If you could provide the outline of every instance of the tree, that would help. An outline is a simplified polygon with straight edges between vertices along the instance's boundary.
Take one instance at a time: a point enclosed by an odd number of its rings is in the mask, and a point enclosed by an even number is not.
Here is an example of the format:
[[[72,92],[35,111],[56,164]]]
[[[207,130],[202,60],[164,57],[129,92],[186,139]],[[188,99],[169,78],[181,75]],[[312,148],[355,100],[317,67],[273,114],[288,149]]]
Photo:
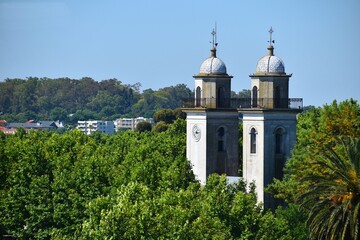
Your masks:
[[[349,153],[350,145],[357,145],[346,139],[357,139],[360,135],[360,107],[356,100],[351,99],[340,103],[334,102],[321,108],[311,108],[298,116],[297,133],[297,141],[291,158],[287,161],[283,180],[275,180],[268,190],[277,197],[285,199],[290,204],[301,204],[301,211],[308,216],[307,224],[311,235],[315,238],[327,238],[336,237],[349,238],[350,225],[352,224],[351,231],[358,237],[354,224],[357,224],[359,208],[355,209],[357,205],[357,194],[359,187],[359,175],[356,165],[359,159],[351,159]],[[340,232],[343,236],[335,235],[334,231]],[[347,216],[352,216],[352,222],[347,222],[351,218]],[[349,209],[350,205],[353,210]]]
[[[335,146],[339,137],[356,137],[360,136],[360,107],[357,101],[351,99],[338,103],[335,101],[330,105],[326,105],[322,108],[311,108],[298,116],[297,131],[297,140],[294,148],[292,152],[292,156],[287,162],[285,168],[285,174],[282,181],[276,180],[269,190],[277,197],[282,198],[289,202],[295,203],[296,196],[304,191],[305,184],[299,179],[314,172],[322,172],[318,165],[314,165],[313,161],[318,155],[322,156],[323,148]]]
[[[360,140],[352,138],[346,139],[340,138],[338,143],[334,148],[324,147],[321,155],[314,159],[313,164],[321,168],[321,171],[316,172],[303,176],[300,180],[307,183],[305,191],[298,196],[298,201],[301,206],[309,210],[309,214],[308,223],[310,227],[312,239],[360,239],[360,233],[359,229],[360,219]]]
[[[168,124],[172,123],[176,118],[176,112],[171,109],[162,109],[164,110],[160,110],[156,112],[155,111],[154,117],[154,121],[157,123],[161,121],[162,121]]]
[[[251,98],[251,91],[248,89],[242,89],[244,90],[240,91],[237,93],[233,91],[231,93],[231,97],[234,98]]]
[[[156,132],[164,132],[168,129],[169,125],[170,124],[165,123],[167,122],[161,121],[157,123],[156,123],[154,127],[153,126],[153,131]]]
[[[98,133],[88,136],[77,130],[59,134],[52,132],[19,132],[13,135],[0,135],[0,167],[0,175],[0,234],[14,234],[19,239],[176,239],[263,239],[270,234],[274,237],[288,237],[289,230],[287,218],[277,216],[270,212],[266,214],[257,203],[253,187],[247,187],[245,182],[241,181],[234,185],[228,184],[225,176],[211,175],[206,186],[202,186],[196,181],[189,162],[186,157],[186,121],[180,118],[169,124],[166,132],[144,132],[128,131],[110,135]]]
[[[9,121],[24,121],[29,119],[54,120],[58,120],[53,118],[59,116],[64,119],[64,115],[73,114],[77,112],[91,112],[100,119],[108,119],[127,114],[131,117],[143,116],[146,117],[152,117],[155,112],[162,109],[174,109],[180,107],[184,98],[189,98],[192,94],[191,90],[183,84],[168,87],[157,90],[147,89],[140,93],[139,89],[141,85],[137,83],[133,85],[125,84],[116,79],[103,80],[99,82],[91,78],[87,77],[79,79],[59,78],[55,79],[30,77],[26,79],[8,79],[0,83],[0,112],[5,119]],[[84,118],[80,120],[89,120],[89,118]],[[73,117],[70,121],[74,121]]]
[[[50,113],[50,118],[48,119],[55,121],[57,120],[64,121],[68,120],[68,115],[66,111],[65,110],[65,109],[58,107],[56,107],[52,109]]]
[[[100,197],[89,204],[91,218],[85,221],[82,227],[82,231],[80,239],[145,239],[149,239],[152,234],[152,221],[153,215],[152,208],[153,204],[150,197],[151,191],[143,184],[134,182],[125,186],[121,186],[117,192],[113,197]]]
[[[139,122],[136,126],[136,131],[140,132],[151,131],[152,127],[152,126],[149,122],[143,121],[145,122]]]

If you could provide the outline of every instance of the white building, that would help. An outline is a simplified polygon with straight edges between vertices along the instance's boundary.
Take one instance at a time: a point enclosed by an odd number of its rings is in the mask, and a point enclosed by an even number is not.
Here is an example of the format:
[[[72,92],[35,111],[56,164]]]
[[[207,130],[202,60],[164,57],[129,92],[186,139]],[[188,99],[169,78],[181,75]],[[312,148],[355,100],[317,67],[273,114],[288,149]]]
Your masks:
[[[302,110],[302,106],[297,106],[296,103],[302,103],[302,99],[289,99],[289,81],[292,74],[286,74],[283,61],[278,57],[274,55],[274,48],[269,40],[268,53],[258,61],[255,73],[250,75],[251,81],[251,107],[246,109],[240,109],[243,116],[243,177],[249,182],[254,181],[256,185],[256,190],[259,202],[263,202],[265,208],[275,208],[278,202],[264,191],[267,185],[272,183],[274,178],[281,179],[283,175],[283,169],[286,161],[290,156],[291,151],[296,141],[296,115]],[[268,32],[272,33],[272,29]]]
[[[98,131],[107,134],[114,134],[115,132],[115,128],[114,123],[115,122],[111,121],[91,120],[89,121],[78,121],[78,124],[77,129],[81,130],[84,133],[88,135]]]
[[[265,192],[265,188],[272,183],[274,178],[282,179],[284,164],[289,157],[296,140],[296,115],[302,111],[302,99],[298,98],[294,99],[289,98],[289,80],[292,74],[286,74],[283,61],[274,55],[271,36],[272,32],[270,28],[270,43],[267,54],[258,61],[255,73],[250,75],[251,81],[251,99],[230,99],[232,76],[228,76],[225,64],[216,55],[216,43],[211,51],[211,56],[202,63],[199,74],[195,75],[195,96],[193,108],[182,108],[187,115],[187,157],[191,163],[194,174],[202,184],[206,184],[207,177],[213,173],[226,174],[231,181],[237,180],[239,159],[238,152],[238,133],[239,115],[242,115],[243,129],[243,177],[248,183],[255,182],[258,201],[263,203],[265,208],[274,208],[280,203]]]
[[[187,157],[191,162],[193,171],[196,177],[202,184],[206,184],[207,177],[212,173],[225,174],[232,177],[238,177],[238,136],[239,116],[238,109],[230,107],[231,85],[232,76],[228,75],[225,64],[216,55],[216,47],[211,48],[211,56],[204,61],[201,66],[198,74],[194,76],[195,82],[195,108],[182,109],[187,115]]]
[[[114,121],[115,123],[115,127],[116,131],[119,131],[121,129],[128,129],[133,130],[135,128],[134,123],[134,118],[119,118]]]
[[[150,124],[154,124],[154,122],[153,118],[149,118],[140,117],[136,118],[120,118],[115,120],[115,125],[116,131],[119,131],[121,129],[126,129],[135,130],[136,127],[138,123],[143,122],[149,122]]]

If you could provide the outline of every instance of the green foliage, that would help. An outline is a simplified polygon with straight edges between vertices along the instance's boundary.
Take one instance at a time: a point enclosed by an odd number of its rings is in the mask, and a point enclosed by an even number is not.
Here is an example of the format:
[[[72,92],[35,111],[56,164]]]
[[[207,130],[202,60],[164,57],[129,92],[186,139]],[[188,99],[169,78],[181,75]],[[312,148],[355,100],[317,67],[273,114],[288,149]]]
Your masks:
[[[324,170],[321,172],[308,174],[299,180],[308,184],[304,192],[299,195],[297,199],[301,206],[309,210],[309,216],[308,221],[311,231],[311,237],[315,239],[360,239],[359,223],[360,213],[360,139],[349,138],[351,139],[340,139],[335,148],[325,147],[321,156],[315,158],[313,163]]]
[[[225,176],[213,175],[209,177],[207,186],[203,187],[196,181],[186,158],[186,122],[182,119],[178,119],[164,132],[121,132],[114,135],[106,135],[99,133],[89,136],[85,135],[78,131],[67,132],[61,135],[54,132],[34,132],[11,135],[0,135],[0,157],[2,170],[0,174],[2,181],[0,185],[0,234],[13,234],[20,239],[180,239],[251,239],[264,236],[269,232],[275,236],[288,232],[288,228],[283,225],[283,221],[270,213],[265,214],[256,203],[256,197],[252,187],[248,193],[245,182],[241,181],[234,185],[227,184]],[[273,226],[269,225],[270,220],[279,223]]]
[[[249,98],[250,100],[251,96],[251,91],[248,89],[242,89],[242,91],[240,91],[237,93],[232,91],[231,93],[231,97],[234,98]]]
[[[259,228],[260,229],[257,235],[256,239],[267,240],[287,240],[292,239],[290,231],[287,227],[289,223],[285,220],[280,218],[276,218],[271,212],[266,212],[266,214],[260,219]]]
[[[275,184],[269,189],[278,197],[283,198],[289,202],[295,202],[296,196],[302,192],[307,183],[301,183],[300,178],[314,172],[325,173],[318,165],[314,165],[313,162],[318,156],[322,156],[323,148],[328,147],[332,148],[336,146],[338,137],[356,137],[360,136],[360,106],[356,101],[351,99],[338,104],[335,100],[331,105],[326,105],[322,108],[311,108],[298,116],[297,133],[297,141],[291,157],[286,164],[286,173],[283,181],[275,181]]]
[[[313,239],[359,239],[359,200],[360,181],[358,168],[359,162],[359,153],[358,138],[360,134],[360,108],[358,103],[351,99],[338,104],[335,100],[331,105],[326,105],[322,108],[316,108],[312,107],[298,117],[297,134],[297,141],[291,157],[286,164],[286,173],[282,181],[276,180],[269,190],[278,197],[283,198],[289,203],[300,204],[302,215],[306,215],[310,234]]]
[[[157,123],[161,121],[162,121],[168,124],[172,123],[176,118],[176,112],[170,109],[165,109],[157,111],[154,115],[154,121]]]
[[[169,126],[169,124],[165,123],[167,122],[161,121],[159,122],[158,122],[154,125],[153,130],[155,132],[163,132],[167,130]]]
[[[179,85],[159,89],[157,92],[151,89],[147,89],[143,91],[140,98],[133,106],[131,113],[134,115],[148,117],[152,117],[156,111],[164,109],[175,109],[181,107],[181,103],[183,102],[183,99],[187,99],[193,96],[193,94],[190,89],[185,86],[187,85],[181,84],[177,84]]]
[[[0,110],[2,118],[10,122],[24,122],[28,120],[59,120],[70,124],[74,124],[79,120],[89,120],[93,119],[112,120],[121,116],[134,117],[141,116],[148,117],[152,117],[155,112],[162,109],[175,109],[181,107],[182,99],[192,97],[192,92],[184,84],[163,88],[156,91],[148,89],[141,94],[139,90],[140,84],[128,85],[116,79],[105,80],[98,82],[90,78],[83,78],[79,80],[64,78],[53,79],[45,78],[36,78],[30,77],[25,80],[21,79],[7,79],[3,82],[0,82]]]
[[[91,217],[83,222],[81,235],[83,239],[100,239],[109,238],[120,239],[125,238],[148,239],[250,239],[258,238],[263,240],[268,236],[281,239],[290,239],[289,230],[286,226],[287,222],[283,219],[278,219],[270,212],[263,214],[261,207],[256,205],[256,198],[254,192],[246,193],[244,181],[234,186],[227,184],[225,176],[213,175],[209,178],[208,184],[205,188],[194,182],[178,192],[168,188],[154,195],[150,189],[139,183],[129,183],[114,194],[107,197],[100,197],[89,203],[88,208]]]
[[[289,235],[290,233],[289,239],[308,239],[309,237],[309,232],[305,224],[307,217],[305,213],[298,205],[294,204],[289,204],[285,207],[279,206],[275,211],[275,215],[277,219],[280,219],[280,221],[285,221],[289,229]]]
[[[88,207],[90,212],[90,218],[83,223],[81,235],[80,239],[102,239],[106,238],[113,239],[126,239],[137,238],[148,239],[151,235],[152,218],[153,216],[152,209],[151,192],[146,186],[140,183],[130,183],[129,185],[120,187],[115,195],[109,199],[101,197],[89,203]]]
[[[147,131],[151,131],[152,127],[152,126],[149,122],[143,121],[145,122],[141,122],[136,125],[136,131],[143,132]]]
[[[162,132],[166,131],[173,122],[177,119],[186,119],[186,114],[179,108],[173,110],[171,109],[165,109],[155,112],[154,116],[154,120],[156,123],[152,130],[155,132]]]

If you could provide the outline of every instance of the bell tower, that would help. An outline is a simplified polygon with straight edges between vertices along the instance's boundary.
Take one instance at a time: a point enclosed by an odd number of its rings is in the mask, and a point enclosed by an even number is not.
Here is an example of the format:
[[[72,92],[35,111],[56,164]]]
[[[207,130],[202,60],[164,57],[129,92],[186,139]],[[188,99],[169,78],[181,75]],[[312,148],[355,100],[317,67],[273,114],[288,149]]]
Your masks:
[[[195,98],[191,104],[191,107],[183,108],[187,115],[186,121],[187,123],[187,157],[191,162],[193,171],[197,179],[204,185],[208,176],[213,173],[224,174],[231,176],[238,176],[238,138],[239,112],[235,109],[230,107],[231,85],[232,76],[228,75],[224,62],[217,57],[216,31],[213,29],[213,45],[210,51],[210,57],[205,60],[201,65],[199,73],[194,76],[195,82]]]
[[[296,115],[302,110],[302,99],[289,99],[289,80],[292,74],[286,74],[284,64],[282,60],[274,55],[274,50],[272,36],[273,31],[271,27],[270,32],[270,39],[268,48],[268,53],[258,61],[255,73],[250,75],[251,81],[251,103],[247,108],[239,109],[243,116],[243,178],[249,182],[255,181],[257,196],[258,194],[258,201],[263,203],[265,208],[275,208],[278,202],[264,191],[267,185],[273,182],[273,178],[281,179],[283,175],[283,169],[286,159],[290,157],[290,152],[296,140]]]

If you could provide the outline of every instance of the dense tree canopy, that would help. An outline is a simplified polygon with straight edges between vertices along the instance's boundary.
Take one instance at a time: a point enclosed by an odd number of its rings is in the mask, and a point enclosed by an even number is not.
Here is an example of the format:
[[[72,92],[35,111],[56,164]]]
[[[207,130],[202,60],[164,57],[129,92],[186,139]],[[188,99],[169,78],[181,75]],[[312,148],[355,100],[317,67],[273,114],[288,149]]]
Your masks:
[[[214,175],[210,177],[206,186],[201,186],[194,178],[190,165],[185,156],[185,141],[186,125],[184,120],[178,119],[163,132],[120,132],[115,135],[105,135],[98,132],[88,136],[76,130],[60,134],[52,132],[32,132],[27,134],[20,130],[14,135],[0,135],[0,180],[0,234],[14,235],[21,239],[183,239],[296,239],[288,226],[294,216],[279,213],[264,212],[260,206],[256,204],[256,196],[251,186],[248,192],[245,183],[241,181],[234,185],[228,185],[225,176]]]
[[[59,120],[71,123],[75,123],[79,120],[99,119],[110,120],[123,116],[128,117],[136,117],[141,116],[148,117],[152,117],[157,110],[168,108],[173,109],[180,107],[183,99],[192,97],[192,91],[183,84],[163,88],[156,91],[148,89],[140,93],[140,84],[131,85],[125,84],[116,79],[105,80],[98,82],[90,78],[83,78],[79,80],[64,78],[55,79],[30,77],[26,79],[7,79],[3,82],[0,82],[0,118],[10,122],[15,121],[24,122],[31,119],[36,120]]]
[[[359,170],[360,160],[359,144],[360,132],[360,108],[358,102],[352,99],[340,103],[334,102],[321,108],[311,108],[306,112],[299,115],[297,127],[297,142],[291,158],[286,165],[286,175],[282,181],[276,181],[269,189],[278,196],[285,199],[289,203],[299,204],[304,214],[308,215],[308,223],[312,239],[360,239],[359,227],[360,221],[360,174]]]

